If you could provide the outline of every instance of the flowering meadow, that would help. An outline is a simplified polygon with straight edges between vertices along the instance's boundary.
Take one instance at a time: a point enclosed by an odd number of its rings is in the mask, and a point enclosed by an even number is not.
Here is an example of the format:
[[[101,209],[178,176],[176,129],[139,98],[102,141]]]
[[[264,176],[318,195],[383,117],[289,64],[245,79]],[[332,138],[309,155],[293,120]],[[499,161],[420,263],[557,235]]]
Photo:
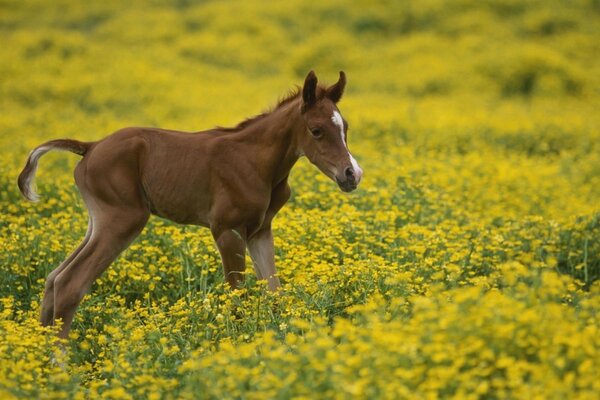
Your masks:
[[[147,399],[320,399],[596,399],[600,397],[600,46],[600,4],[597,0],[315,1],[144,1],[4,0],[0,2],[0,378],[0,398]],[[276,256],[283,291],[271,295],[248,267],[245,288],[232,292],[224,282],[219,256],[209,230],[152,217],[141,235],[96,282],[80,306],[63,352],[56,342],[57,327],[41,328],[38,318],[45,278],[77,245],[86,232],[87,214],[71,174],[80,156],[55,151],[43,157],[37,176],[40,203],[25,202],[15,182],[30,150],[50,138],[97,140],[124,126],[152,126],[191,131],[232,125],[273,105],[312,70],[325,82],[336,82],[339,69],[347,72],[348,86],[339,108],[349,123],[348,144],[366,174],[358,190],[347,195],[303,158],[291,173],[292,197],[274,221]]]

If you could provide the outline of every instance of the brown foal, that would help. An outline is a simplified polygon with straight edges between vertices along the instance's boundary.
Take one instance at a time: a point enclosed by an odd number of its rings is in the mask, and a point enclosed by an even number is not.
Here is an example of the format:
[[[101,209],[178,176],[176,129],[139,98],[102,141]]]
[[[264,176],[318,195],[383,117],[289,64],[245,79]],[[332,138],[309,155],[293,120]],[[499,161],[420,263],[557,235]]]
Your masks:
[[[75,182],[89,211],[89,222],[86,235],[79,247],[58,267],[50,273],[46,281],[41,311],[41,323],[46,326],[62,319],[61,337],[67,337],[76,309],[93,282],[139,234],[152,214],[185,224],[193,224],[209,227],[220,253],[226,279],[233,289],[244,279],[246,247],[249,251],[258,278],[267,280],[269,289],[275,292],[280,286],[275,267],[271,221],[290,196],[288,176],[296,161],[304,155],[345,192],[355,190],[361,179],[362,171],[347,149],[346,135],[348,126],[336,105],[341,98],[346,84],[345,74],[341,72],[337,83],[329,87],[318,86],[315,74],[312,70],[306,77],[303,87],[280,102],[274,110],[245,121],[234,128],[217,128],[213,130],[191,133],[153,128],[125,128],[97,142],[83,142],[67,139],[49,141],[32,150],[17,182],[24,196],[31,201],[37,200],[32,184],[39,158],[49,150],[67,150],[83,156],[74,171]]]

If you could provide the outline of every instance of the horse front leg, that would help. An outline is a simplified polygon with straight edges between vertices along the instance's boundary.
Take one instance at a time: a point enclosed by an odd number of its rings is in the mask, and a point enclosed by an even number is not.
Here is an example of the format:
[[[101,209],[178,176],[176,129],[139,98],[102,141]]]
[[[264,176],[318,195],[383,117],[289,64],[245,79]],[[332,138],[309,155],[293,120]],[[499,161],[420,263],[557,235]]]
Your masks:
[[[246,245],[245,230],[239,229],[225,229],[223,230],[212,230],[213,237],[220,253],[224,271],[225,278],[230,285],[232,289],[239,288],[244,281],[245,261],[245,249]]]
[[[272,232],[270,227],[262,229],[252,236],[247,245],[251,257],[254,264],[255,271],[259,279],[266,279],[270,291],[276,292],[281,286],[279,279],[276,274],[273,238]]]

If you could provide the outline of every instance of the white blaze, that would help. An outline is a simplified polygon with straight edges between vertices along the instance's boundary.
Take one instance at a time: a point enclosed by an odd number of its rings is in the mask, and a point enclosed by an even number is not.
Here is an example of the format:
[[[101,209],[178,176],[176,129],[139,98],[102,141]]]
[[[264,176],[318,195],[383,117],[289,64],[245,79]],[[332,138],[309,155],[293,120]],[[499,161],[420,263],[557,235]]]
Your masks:
[[[346,143],[344,129],[344,125],[342,117],[338,111],[334,111],[331,119],[334,124],[339,128],[342,141],[347,150],[348,150]],[[351,163],[356,175],[357,183],[359,183],[361,179],[363,172],[354,157],[348,151],[348,155],[350,159]]]
[[[343,119],[338,111],[334,111],[332,116],[331,119],[334,124],[340,129],[340,134],[343,142],[346,147],[345,141],[345,137]]]

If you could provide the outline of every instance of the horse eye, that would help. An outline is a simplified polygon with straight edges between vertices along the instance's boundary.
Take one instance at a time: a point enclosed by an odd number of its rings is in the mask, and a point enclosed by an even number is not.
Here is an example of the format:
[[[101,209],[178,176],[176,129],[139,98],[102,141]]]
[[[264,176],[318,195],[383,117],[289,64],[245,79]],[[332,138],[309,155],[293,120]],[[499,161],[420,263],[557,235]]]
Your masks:
[[[318,137],[322,136],[322,132],[321,132],[320,128],[313,128],[309,130],[311,131],[311,133],[314,137]]]

